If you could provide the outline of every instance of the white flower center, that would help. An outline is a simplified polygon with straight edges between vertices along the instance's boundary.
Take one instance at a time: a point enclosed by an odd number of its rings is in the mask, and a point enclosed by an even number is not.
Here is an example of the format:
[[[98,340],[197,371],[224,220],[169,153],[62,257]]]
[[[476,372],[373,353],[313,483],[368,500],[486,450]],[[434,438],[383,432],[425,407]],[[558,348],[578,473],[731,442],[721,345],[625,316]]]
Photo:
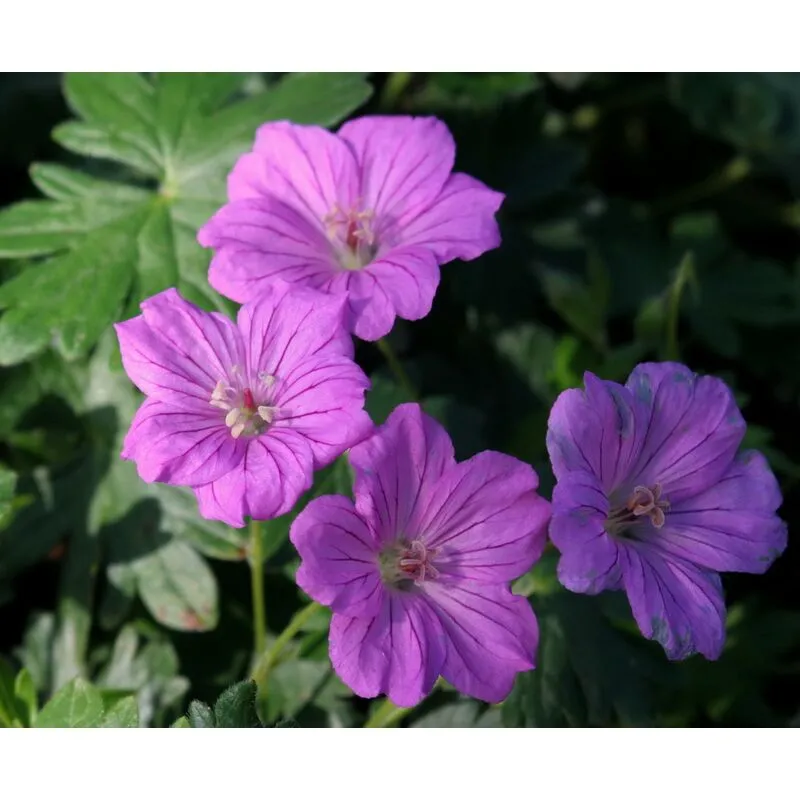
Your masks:
[[[230,382],[218,381],[211,395],[209,404],[225,412],[225,423],[234,438],[256,436],[264,432],[275,419],[279,412],[279,408],[269,403],[269,394],[276,380],[274,376],[261,373],[254,388],[242,384],[242,369],[234,365],[231,371]]]
[[[362,210],[358,204],[345,211],[335,204],[330,212],[323,218],[328,238],[334,246],[336,257],[341,267],[346,270],[360,270],[372,261],[377,251],[376,237],[372,225],[374,210]]]

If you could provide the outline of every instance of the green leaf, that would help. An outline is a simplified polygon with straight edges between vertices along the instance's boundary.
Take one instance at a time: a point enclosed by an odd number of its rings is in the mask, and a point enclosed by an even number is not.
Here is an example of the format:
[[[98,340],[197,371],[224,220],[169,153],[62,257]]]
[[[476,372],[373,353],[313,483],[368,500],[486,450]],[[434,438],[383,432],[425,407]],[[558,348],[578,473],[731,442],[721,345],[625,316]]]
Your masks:
[[[307,659],[284,661],[270,672],[266,695],[266,709],[262,704],[262,716],[273,722],[280,718],[294,718],[311,705],[323,710],[335,709],[338,698],[348,697],[351,693],[332,672],[328,661],[315,661]]]
[[[215,716],[213,710],[206,704],[195,700],[190,703],[187,714],[189,723],[192,728],[211,728],[216,727]]]
[[[18,695],[16,689],[16,677],[13,670],[4,660],[0,658],[0,728],[25,727],[27,723],[28,714],[25,702]]]
[[[77,677],[57,692],[48,702],[41,711],[36,721],[36,728],[81,728],[98,727],[103,717],[104,710],[102,696],[97,689],[82,678]]]
[[[17,482],[17,475],[12,471],[8,469],[4,466],[0,464],[0,529],[6,526],[10,520],[11,515],[14,508],[14,494]]]
[[[206,704],[197,700],[191,702],[186,716],[174,723],[171,727],[212,728],[245,728],[262,727],[256,712],[256,684],[251,681],[242,681],[227,688],[216,701],[213,710]]]
[[[217,728],[244,728],[261,727],[256,711],[256,684],[251,681],[243,681],[226,689],[215,703],[214,711]]]
[[[134,213],[106,225],[100,232],[96,231],[81,238],[79,244],[68,253],[28,268],[0,287],[0,307],[8,309],[0,318],[0,365],[15,364],[30,357],[52,342],[65,358],[72,359],[87,353],[101,335],[117,319],[130,286],[136,264],[136,251],[131,246],[131,238],[142,226],[142,213]]]
[[[33,163],[30,168],[30,175],[33,182],[42,193],[51,199],[68,201],[83,198],[103,198],[107,203],[112,200],[134,202],[142,202],[148,199],[149,192],[142,188],[99,178],[63,165],[52,163]],[[97,209],[103,210],[104,204],[96,203],[92,205],[85,204],[77,207],[94,212]],[[95,215],[86,213],[87,224],[92,224]],[[35,215],[41,224],[41,211]],[[124,208],[123,204],[118,208]]]
[[[584,336],[594,346],[601,351],[605,349],[607,342],[605,325],[606,321],[606,300],[607,292],[604,276],[598,272],[590,276],[590,282],[586,283],[560,270],[542,267],[540,273],[543,289],[552,308],[577,332]]]
[[[800,104],[797,75],[793,73],[673,73],[670,77],[670,91],[673,102],[686,113],[697,127],[744,150],[774,156],[800,152]]]
[[[505,72],[501,73],[432,73],[423,88],[413,99],[414,104],[422,109],[434,108],[438,110],[442,108],[481,110],[491,109],[511,98],[521,97],[534,91],[540,86],[540,80],[535,72]]]
[[[178,674],[179,666],[177,654],[173,645],[159,632],[147,633],[149,640],[143,643],[141,635],[134,626],[128,625],[121,629],[114,643],[110,657],[97,679],[97,685],[103,689],[135,693],[138,704],[139,724],[143,726],[158,725],[183,697],[188,689],[188,680]]]
[[[410,727],[415,728],[466,728],[473,727],[478,717],[480,705],[476,702],[471,700],[465,700],[448,704],[426,714],[413,722]]]
[[[140,558],[132,565],[137,579],[138,592],[143,602],[153,616],[164,625],[175,630],[202,631],[215,628],[218,618],[218,606],[217,587],[214,576],[204,560],[186,543],[173,540],[161,545],[156,544],[154,550]]]
[[[303,123],[334,124],[366,100],[371,90],[362,73],[321,73],[288,75],[264,92],[241,100],[243,76],[216,74],[71,73],[65,77],[64,90],[71,108],[81,119],[61,124],[54,132],[55,139],[72,152],[124,164],[131,184],[98,179],[70,168],[38,164],[31,169],[34,180],[51,200],[25,201],[0,211],[0,257],[51,256],[47,261],[26,266],[0,289],[0,307],[7,309],[0,319],[0,365],[24,362],[51,345],[68,359],[84,355],[125,308],[133,310],[140,300],[175,285],[187,299],[206,307],[230,310],[231,304],[218,296],[207,283],[209,255],[196,241],[196,231],[225,201],[225,177],[237,158],[251,147],[256,128],[267,120],[290,119]]]
[[[15,655],[22,663],[26,671],[30,674],[36,689],[41,692],[48,691],[51,686],[51,674],[52,646],[55,633],[55,616],[50,613],[41,613],[33,616],[24,634],[22,647],[15,650]]]
[[[536,670],[519,674],[512,694],[502,707],[506,726],[570,727],[622,725],[645,726],[652,723],[652,689],[645,677],[648,673],[642,651],[609,624],[596,600],[560,590],[538,598],[537,611],[541,628]]]
[[[135,728],[139,727],[139,720],[138,705],[135,697],[131,696],[121,699],[112,705],[104,714],[100,727],[107,728]]]
[[[22,201],[0,212],[0,258],[22,258],[49,254],[55,251],[76,248],[87,234],[131,213],[131,200],[120,200],[112,196],[92,196],[55,202],[47,200]],[[24,292],[24,287],[14,290],[17,297]],[[94,271],[99,273],[98,265],[94,265]],[[37,267],[31,267],[30,271],[37,272]],[[104,264],[106,272],[110,265]]]
[[[371,380],[371,387],[366,396],[365,407],[376,426],[383,424],[388,416],[397,405],[415,401],[405,390],[405,389],[393,380],[380,375],[372,375]]]
[[[38,702],[36,688],[29,672],[23,668],[17,675],[14,682],[14,693],[17,700],[17,705],[22,711],[21,721],[27,727],[33,727],[35,723],[38,711]]]
[[[552,403],[558,393],[554,384],[553,363],[555,359],[556,337],[553,331],[535,323],[527,323],[502,331],[495,340],[497,350],[529,387],[534,394],[547,403]]]

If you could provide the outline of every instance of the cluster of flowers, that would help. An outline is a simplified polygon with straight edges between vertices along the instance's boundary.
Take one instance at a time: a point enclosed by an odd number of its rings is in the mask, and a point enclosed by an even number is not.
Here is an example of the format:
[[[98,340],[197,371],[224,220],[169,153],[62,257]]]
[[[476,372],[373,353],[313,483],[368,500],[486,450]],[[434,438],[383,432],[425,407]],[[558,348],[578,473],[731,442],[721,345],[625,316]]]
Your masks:
[[[489,450],[458,464],[447,432],[415,404],[400,405],[377,430],[363,408],[368,379],[354,361],[352,335],[372,341],[388,333],[397,316],[413,320],[428,314],[439,279],[439,265],[455,259],[472,259],[501,243],[495,215],[504,197],[466,174],[452,173],[455,145],[445,125],[434,118],[367,117],[346,123],[336,135],[320,128],[273,122],[259,129],[253,151],[241,157],[228,178],[229,201],[199,232],[200,243],[214,250],[208,280],[223,295],[243,304],[236,321],[195,308],[172,289],[144,301],[141,316],[116,325],[126,374],[146,396],[127,434],[122,457],[135,461],[142,479],[192,487],[202,515],[240,528],[248,517],[263,521],[289,512],[312,483],[313,473],[349,450],[356,502],[340,495],[315,498],[295,519],[290,536],[302,559],[296,582],[309,596],[333,609],[329,656],[340,678],[362,697],[386,693],[397,705],[413,705],[427,695],[440,675],[463,693],[494,703],[506,697],[518,672],[534,668],[539,632],[530,603],[510,591],[509,583],[532,568],[549,538],[560,552],[558,578],[570,591],[590,593],[624,588],[642,634],[661,643],[673,660],[698,652],[713,660],[724,643],[725,611],[719,571],[763,572],[786,546],[786,525],[775,515],[781,499],[775,478],[760,453],[738,452],[746,426],[727,385],[674,363],[641,363],[623,386],[586,373],[585,388],[563,391],[551,410],[546,444],[557,481],[551,504],[537,494],[538,477],[529,464]]]

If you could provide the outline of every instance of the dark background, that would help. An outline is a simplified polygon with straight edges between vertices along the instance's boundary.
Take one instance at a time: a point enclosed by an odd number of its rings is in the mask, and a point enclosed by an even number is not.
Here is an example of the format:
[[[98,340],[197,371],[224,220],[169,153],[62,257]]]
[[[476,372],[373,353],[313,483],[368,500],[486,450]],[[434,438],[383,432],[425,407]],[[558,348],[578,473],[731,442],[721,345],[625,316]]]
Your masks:
[[[372,95],[356,112],[435,114],[448,122],[457,143],[457,166],[508,195],[501,211],[502,247],[473,262],[447,264],[432,313],[419,323],[399,322],[390,339],[431,412],[445,421],[462,458],[485,448],[501,449],[534,464],[547,497],[553,487],[543,443],[548,409],[560,390],[580,384],[584,369],[621,382],[638,361],[671,358],[730,382],[749,424],[747,443],[766,453],[782,484],[791,544],[765,576],[724,575],[729,611],[729,645],[719,662],[668,663],[658,645],[641,640],[622,597],[576,598],[553,587],[553,562],[546,560],[529,580],[543,632],[538,671],[522,678],[501,712],[441,691],[408,717],[411,724],[470,725],[792,725],[800,719],[800,557],[791,540],[800,498],[800,444],[796,423],[800,393],[800,76],[792,74],[371,74]],[[205,634],[154,615],[135,593],[119,604],[105,575],[109,564],[130,564],[146,550],[125,558],[104,545],[97,558],[99,576],[87,594],[70,585],[68,565],[78,528],[68,523],[48,538],[65,497],[91,497],[114,453],[115,422],[71,399],[86,383],[64,389],[62,356],[48,349],[21,363],[0,367],[0,460],[19,474],[18,495],[29,503],[0,534],[0,652],[16,669],[22,662],[32,671],[42,700],[60,683],[51,673],[70,597],[79,605],[86,643],[78,669],[109,693],[135,691],[148,724],[170,724],[194,697],[211,702],[225,686],[245,676],[251,636],[247,568],[230,555],[208,562],[219,586],[219,624]],[[58,161],[127,180],[126,173],[68,153],[51,139],[51,128],[72,116],[58,74],[0,75],[0,206],[41,196],[28,177],[31,162]],[[327,673],[323,626],[307,634],[271,690],[271,706],[261,714],[272,723],[360,725],[369,704],[354,699]],[[277,527],[267,572],[269,628],[276,635],[302,602],[290,578],[294,555]],[[359,343],[358,359],[374,380],[369,406],[378,422],[403,396],[373,345]],[[129,524],[157,525],[160,512],[144,502],[103,529],[119,543]],[[267,91],[275,75],[241,76],[248,92]],[[56,501],[45,507],[35,477],[55,485]],[[0,263],[0,277],[7,281],[23,268],[15,258]],[[119,653],[125,641],[135,643],[127,662]],[[214,550],[185,534],[204,556]]]

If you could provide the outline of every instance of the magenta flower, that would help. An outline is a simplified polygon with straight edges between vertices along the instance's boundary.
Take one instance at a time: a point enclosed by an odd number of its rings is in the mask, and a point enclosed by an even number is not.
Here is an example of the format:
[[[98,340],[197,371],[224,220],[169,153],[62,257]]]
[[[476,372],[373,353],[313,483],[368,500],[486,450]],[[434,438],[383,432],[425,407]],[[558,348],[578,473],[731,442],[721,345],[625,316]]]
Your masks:
[[[245,516],[266,520],[288,512],[312,482],[313,470],[328,464],[369,432],[372,426],[363,406],[368,379],[352,360],[353,344],[342,324],[344,300],[275,282],[258,301],[240,308],[237,325],[223,315],[201,311],[170,288],[141,304],[142,315],[116,325],[125,372],[146,397],[126,435],[122,457],[135,461],[142,480],[190,486],[197,495],[201,515],[241,528]]]
[[[456,146],[445,124],[434,118],[376,116],[349,121],[335,134],[322,128],[279,122],[265,124],[258,130],[253,151],[241,157],[228,178],[229,202],[199,231],[199,242],[215,249],[208,280],[221,293],[241,303],[256,298],[277,278],[347,297],[347,325],[360,339],[375,340],[391,331],[396,315],[413,321],[428,315],[439,280],[439,265],[458,258],[469,261],[501,243],[495,216],[504,196],[465,174],[452,172]]]
[[[725,636],[725,609],[719,571],[763,573],[787,545],[786,525],[774,514],[782,501],[776,481],[763,456],[751,450],[737,454],[746,426],[728,387],[716,377],[699,377],[678,363],[649,363],[636,366],[624,387],[585,373],[585,391],[571,389],[561,393],[550,414],[547,444],[556,479],[550,537],[561,553],[558,572],[562,584],[572,591],[594,594],[607,589],[624,589],[642,634],[661,643],[670,659],[682,659],[698,651],[711,660],[720,656]]]
[[[385,692],[396,705],[413,706],[429,693],[440,674],[458,690],[490,702],[500,701],[510,692],[517,672],[533,669],[538,637],[537,621],[526,598],[512,594],[507,584],[530,569],[544,548],[550,505],[536,493],[538,478],[531,467],[507,455],[486,451],[457,464],[447,432],[414,404],[400,405],[374,435],[352,449],[350,458],[355,471],[355,503],[342,496],[325,496],[312,501],[293,523],[290,536],[302,558],[296,581],[310,596],[334,610],[330,631],[330,657],[337,674],[358,695],[369,698]]]

